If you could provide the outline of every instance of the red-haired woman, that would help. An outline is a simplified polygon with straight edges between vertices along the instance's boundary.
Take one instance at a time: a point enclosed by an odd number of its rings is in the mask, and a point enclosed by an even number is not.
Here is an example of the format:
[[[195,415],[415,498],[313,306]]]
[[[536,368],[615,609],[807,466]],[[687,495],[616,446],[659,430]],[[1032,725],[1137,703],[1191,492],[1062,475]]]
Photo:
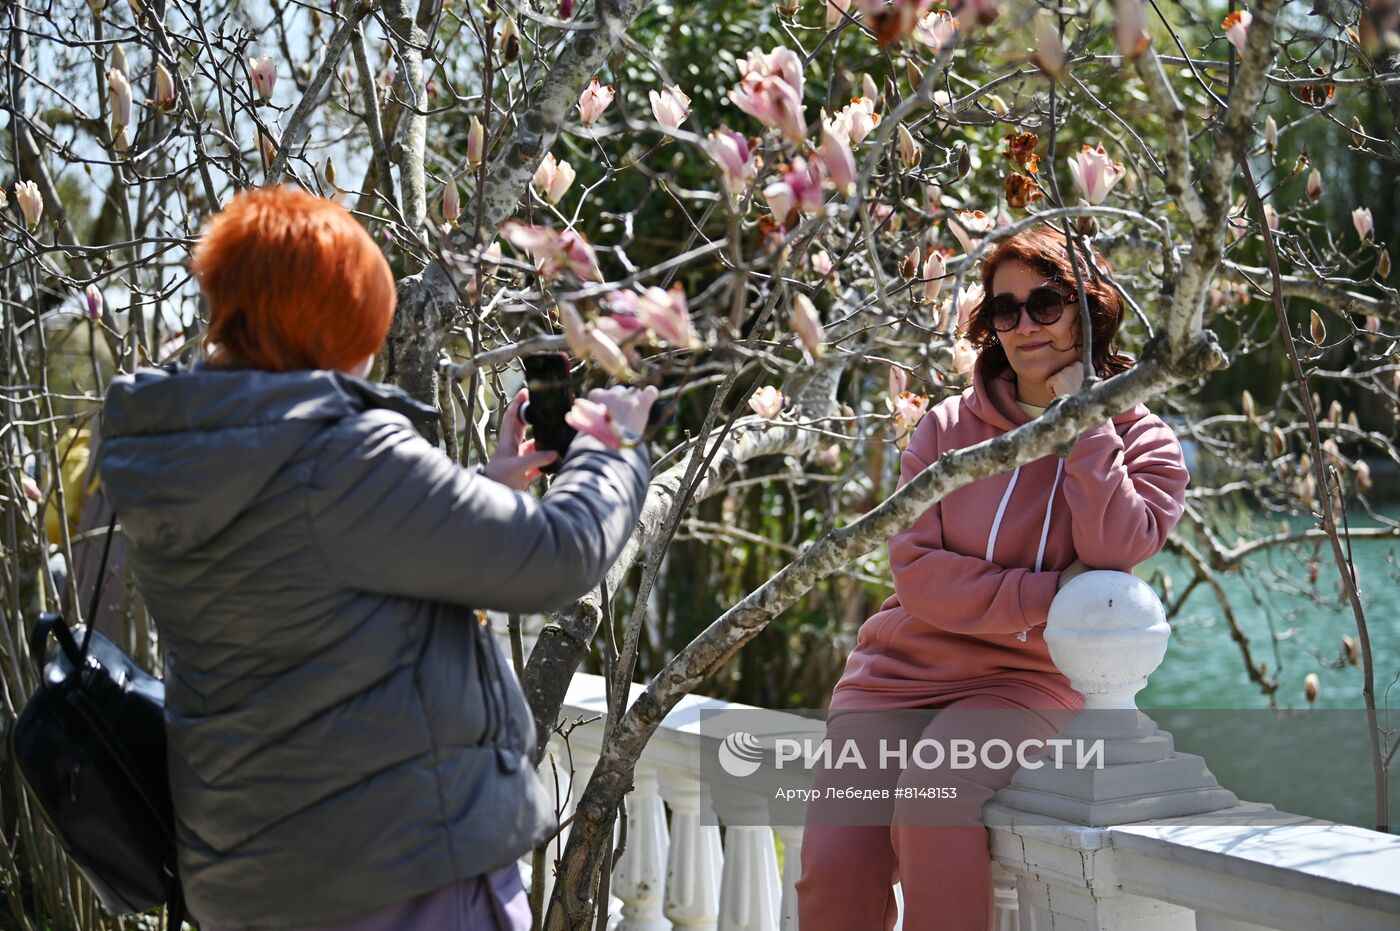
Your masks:
[[[534,451],[517,418],[523,390],[504,411],[501,444],[482,474],[462,469],[414,430],[437,415],[397,389],[363,380],[383,343],[395,308],[394,281],[379,247],[347,211],[330,201],[282,188],[242,192],[208,223],[192,265],[209,306],[206,360],[192,368],[147,369],[113,380],[104,409],[100,475],[126,535],[136,583],[159,629],[165,660],[168,753],[182,882],[190,911],[207,929],[527,929],[531,913],[514,862],[557,828],[552,806],[534,769],[535,726],[518,682],[476,608],[535,613],[556,608],[598,585],[636,523],[650,472],[643,446],[616,452],[583,435],[572,444],[548,493],[539,500],[521,492],[555,454]],[[612,389],[594,394],[624,427],[641,433],[655,390]]]
[[[1183,510],[1188,475],[1177,438],[1162,421],[1141,404],[1085,431],[1064,459],[1051,455],[969,484],[943,497],[888,543],[895,592],[863,626],[830,703],[828,736],[874,747],[874,736],[949,748],[956,737],[980,745],[996,737],[1013,746],[1054,736],[1084,703],[1051,659],[1043,635],[1049,607],[1059,588],[1088,568],[1126,571],[1160,551]],[[798,889],[802,931],[891,928],[897,912],[891,884],[901,881],[905,927],[922,931],[978,931],[991,926],[992,902],[987,830],[980,822],[981,807],[1017,771],[998,752],[977,755],[973,768],[894,766],[865,778],[903,792],[882,811],[883,825],[869,819],[872,808],[828,804],[809,809]],[[982,266],[983,297],[971,316],[967,334],[978,351],[971,387],[931,409],[913,433],[901,462],[901,487],[948,451],[968,447],[1030,422],[1056,397],[1071,394],[1082,386],[1082,346],[1075,280],[1063,234],[1042,226],[1000,242]],[[1117,375],[1133,363],[1112,347],[1124,305],[1110,284],[1084,267],[1092,328],[1092,361],[1099,377]],[[818,773],[819,786],[851,781],[836,769]],[[899,709],[936,709],[934,714],[894,714]],[[938,756],[928,749],[921,759],[932,765]]]

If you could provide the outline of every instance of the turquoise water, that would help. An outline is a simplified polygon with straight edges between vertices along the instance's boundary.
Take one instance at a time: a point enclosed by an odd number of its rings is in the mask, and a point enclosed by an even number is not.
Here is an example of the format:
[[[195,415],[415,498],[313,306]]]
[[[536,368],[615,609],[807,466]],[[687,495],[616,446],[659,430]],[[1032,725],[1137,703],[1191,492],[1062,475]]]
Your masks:
[[[1320,679],[1319,709],[1363,708],[1361,667],[1345,663],[1341,638],[1345,633],[1359,642],[1353,613],[1341,594],[1340,578],[1328,542],[1320,547],[1317,585],[1308,585],[1311,541],[1296,555],[1281,547],[1251,556],[1248,571],[1220,577],[1256,664],[1267,664],[1267,676],[1281,681],[1275,700],[1280,708],[1307,709],[1303,688],[1304,675],[1314,671]],[[1269,698],[1247,675],[1243,655],[1210,588],[1199,585],[1172,621],[1174,632],[1164,661],[1138,699],[1141,708],[1269,708]],[[1375,667],[1374,685],[1378,707],[1385,707],[1386,687],[1391,685],[1390,706],[1400,714],[1400,556],[1400,540],[1353,540],[1353,550]],[[1159,568],[1172,577],[1175,592],[1182,592],[1191,575],[1179,558],[1164,553],[1136,569],[1137,575],[1148,579]],[[1352,527],[1377,526],[1365,513],[1348,515]],[[1289,520],[1294,529],[1310,526],[1309,516]],[[1400,508],[1392,507],[1384,511],[1389,520],[1400,516]]]
[[[1373,760],[1362,694],[1363,668],[1346,663],[1341,638],[1345,634],[1358,641],[1354,615],[1343,597],[1329,542],[1320,547],[1316,585],[1309,584],[1311,541],[1297,554],[1281,548],[1251,557],[1249,571],[1220,577],[1256,664],[1267,664],[1267,675],[1280,682],[1272,711],[1268,695],[1246,675],[1245,661],[1212,591],[1203,585],[1192,593],[1172,622],[1174,629],[1165,660],[1138,697],[1138,705],[1175,738],[1176,750],[1201,755],[1220,783],[1244,800],[1270,803],[1281,810],[1368,828],[1375,828]],[[1373,656],[1376,701],[1381,727],[1400,727],[1400,557],[1400,539],[1352,541]],[[1165,553],[1136,570],[1145,579],[1159,569],[1171,576],[1177,593],[1191,576],[1180,560]],[[1389,782],[1391,832],[1400,831],[1400,772],[1392,771]],[[1311,710],[1304,696],[1303,678],[1312,671],[1320,680],[1320,695]],[[1351,514],[1352,527],[1378,525],[1364,514]],[[1305,516],[1288,521],[1294,529],[1312,525]],[[1387,518],[1400,517],[1400,507],[1385,508]]]

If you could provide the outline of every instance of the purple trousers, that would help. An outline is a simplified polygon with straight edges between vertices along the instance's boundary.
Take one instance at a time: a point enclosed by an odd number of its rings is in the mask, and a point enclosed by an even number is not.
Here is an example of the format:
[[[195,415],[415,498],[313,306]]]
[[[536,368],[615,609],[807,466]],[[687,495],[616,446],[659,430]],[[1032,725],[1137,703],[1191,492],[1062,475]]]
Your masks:
[[[532,917],[527,892],[523,887],[517,864],[513,862],[490,873],[478,875],[417,897],[397,903],[370,915],[347,923],[301,929],[301,931],[529,931]],[[204,924],[205,931],[229,931]]]

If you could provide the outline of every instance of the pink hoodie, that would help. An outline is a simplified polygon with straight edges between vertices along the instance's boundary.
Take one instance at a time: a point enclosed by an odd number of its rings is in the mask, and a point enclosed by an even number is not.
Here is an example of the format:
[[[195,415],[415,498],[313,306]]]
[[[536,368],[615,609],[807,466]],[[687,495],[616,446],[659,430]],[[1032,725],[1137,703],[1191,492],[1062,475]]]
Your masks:
[[[895,592],[863,626],[829,705],[833,708],[914,707],[999,688],[1050,696],[1053,707],[1081,708],[1084,700],[1052,662],[1042,633],[1062,570],[1079,558],[1090,567],[1126,571],[1159,552],[1182,513],[1188,476],[1179,443],[1170,428],[1141,404],[1082,434],[1066,459],[1050,455],[1003,473],[978,480],[945,496],[887,544]],[[915,430],[901,461],[900,488],[947,450],[968,447],[1030,421],[1014,398],[1014,372],[988,380],[979,358],[972,387],[932,408]]]

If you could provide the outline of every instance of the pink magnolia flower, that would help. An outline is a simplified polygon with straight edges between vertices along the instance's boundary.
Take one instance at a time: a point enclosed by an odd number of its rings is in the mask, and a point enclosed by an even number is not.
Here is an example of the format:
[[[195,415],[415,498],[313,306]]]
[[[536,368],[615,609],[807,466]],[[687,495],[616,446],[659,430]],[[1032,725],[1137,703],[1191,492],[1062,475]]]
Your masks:
[[[823,250],[815,250],[811,255],[810,259],[813,272],[822,277],[826,277],[833,269],[833,263],[828,253]]]
[[[722,171],[726,186],[731,196],[736,199],[741,198],[757,175],[756,147],[752,147],[742,135],[722,127],[708,134],[708,150],[712,158]]]
[[[538,167],[533,177],[534,185],[550,203],[557,203],[564,195],[575,179],[575,171],[567,161],[557,160],[553,154],[549,152]]]
[[[1353,225],[1362,241],[1366,242],[1372,239],[1374,227],[1371,209],[1364,207],[1358,207],[1353,210],[1352,215]]]
[[[579,278],[585,280],[602,281],[602,275],[597,261],[596,252],[589,242],[580,234],[572,230],[567,230],[559,235],[560,248],[565,261],[570,271]]]
[[[957,319],[957,333],[964,333],[984,295],[984,290],[980,284],[972,283],[963,288],[960,293],[955,292],[958,306]]]
[[[1237,10],[1227,15],[1222,22],[1221,27],[1224,31],[1227,38],[1242,57],[1245,51],[1248,30],[1252,21],[1252,14],[1247,10]]]
[[[908,377],[907,373],[902,367],[893,364],[889,365],[888,382],[889,403],[892,410],[895,402],[907,388]]]
[[[559,301],[558,306],[558,314],[570,352],[578,359],[583,360],[588,359],[589,348],[585,322],[572,303],[567,301]]]
[[[1054,78],[1058,78],[1063,72],[1066,60],[1062,42],[1056,23],[1048,13],[1041,11],[1035,19],[1036,46],[1031,59],[1041,71]]]
[[[580,120],[584,126],[590,126],[601,116],[614,99],[616,91],[610,86],[604,86],[600,84],[599,80],[595,77],[581,95],[578,102]]]
[[[278,75],[276,62],[269,55],[264,55],[259,58],[248,60],[248,66],[252,83],[255,90],[264,102],[271,100]]]
[[[1264,135],[1265,145],[1267,150],[1272,153],[1277,149],[1278,139],[1278,127],[1274,117],[1271,115],[1266,117],[1265,124]]]
[[[621,448],[623,438],[612,418],[610,410],[606,405],[584,398],[577,398],[571,410],[565,416],[565,422],[580,433],[597,439],[610,449],[617,450]]]
[[[987,26],[999,17],[999,9],[998,0],[959,0],[953,4],[952,12],[956,14],[967,13],[965,19],[973,25]]]
[[[786,400],[781,391],[770,385],[765,385],[757,390],[750,398],[748,403],[751,409],[762,418],[771,419],[777,417],[784,407]]]
[[[668,291],[654,286],[645,289],[635,300],[640,322],[665,344],[684,349],[699,348],[702,344],[693,326],[684,290],[680,284],[675,284]]]
[[[803,78],[801,60],[789,49],[778,47],[765,55],[754,49],[739,66],[740,82],[730,93],[730,99],[742,110],[757,119],[767,127],[779,130],[788,141],[801,145],[806,135],[806,122],[803,110]]]
[[[853,145],[861,143],[868,134],[878,127],[881,117],[875,110],[875,102],[871,97],[862,96],[853,98],[851,103],[841,109],[830,121],[834,127],[843,130]]]
[[[792,226],[796,212],[812,214],[821,208],[823,201],[821,187],[822,177],[821,164],[814,160],[810,162],[797,155],[790,165],[783,169],[780,179],[764,187],[763,195],[776,221],[784,226]]]
[[[21,485],[23,492],[28,499],[33,502],[38,503],[42,501],[44,496],[42,491],[34,480],[26,474],[21,474]]]
[[[912,33],[913,40],[928,47],[937,52],[949,46],[955,41],[958,29],[958,20],[945,10],[930,11],[920,19]]]
[[[469,167],[476,168],[481,164],[484,156],[484,127],[479,118],[473,114],[470,121],[467,143],[467,158]]]
[[[797,293],[793,295],[791,315],[791,325],[814,360],[821,357],[824,352],[825,331],[820,321],[820,316],[811,300],[805,294]]]
[[[977,357],[976,351],[970,341],[965,338],[960,338],[954,342],[952,365],[955,374],[962,375],[972,371]]]
[[[1267,203],[1263,205],[1263,211],[1267,225],[1271,231],[1277,232],[1279,228],[1279,216],[1272,205]]]
[[[89,284],[84,291],[86,308],[89,319],[97,320],[101,318],[104,305],[104,300],[101,290],[94,284]]]
[[[571,18],[574,11],[574,0],[559,0],[558,9],[558,18],[562,20],[567,20]]]
[[[502,236],[515,248],[528,254],[536,263],[540,274],[545,277],[556,277],[566,268],[581,279],[601,281],[602,277],[593,248],[582,235],[572,230],[561,233],[545,227],[528,225],[516,220],[509,220],[502,226]]]
[[[926,413],[928,400],[926,396],[918,395],[903,389],[894,401],[894,411],[897,425],[901,425],[905,428],[902,432],[910,432],[916,426]]]
[[[822,143],[818,152],[825,166],[827,176],[842,194],[849,195],[853,189],[856,176],[856,165],[847,135],[829,122],[824,122],[822,130]]]
[[[1078,154],[1068,159],[1074,184],[1084,198],[1092,205],[1101,204],[1111,189],[1126,174],[1123,165],[1112,161],[1101,144],[1095,149],[1085,145]]]
[[[888,45],[900,41],[912,31],[919,18],[931,4],[931,0],[858,0],[858,5],[863,15],[863,22],[875,36],[881,45]]]
[[[585,340],[588,358],[615,378],[630,381],[636,379],[636,373],[630,366],[628,356],[613,338],[596,326],[587,326],[585,330]]]
[[[1142,0],[1115,0],[1115,41],[1120,52],[1126,61],[1132,61],[1141,56],[1151,44],[1151,38],[1148,32],[1145,10]]]
[[[36,228],[42,216],[44,207],[43,199],[35,182],[30,180],[19,182],[15,185],[15,199],[25,220],[27,227],[31,230]]]
[[[830,28],[845,20],[845,12],[849,9],[850,0],[824,0],[826,13],[826,26]]]
[[[114,136],[122,128],[130,125],[132,116],[132,96],[130,84],[126,76],[121,70],[114,68],[107,73],[108,85],[108,98],[111,115],[111,125]]]
[[[594,321],[594,326],[607,335],[626,352],[628,342],[634,338],[645,329],[638,317],[632,314],[622,313],[599,316]]]
[[[959,210],[948,225],[961,245],[965,253],[971,254],[981,243],[985,234],[994,228],[995,220],[980,210]]]
[[[649,95],[653,114],[658,123],[673,129],[677,128],[689,117],[691,99],[676,85],[663,86],[662,91],[650,90]]]
[[[943,280],[946,275],[946,262],[942,252],[936,248],[930,248],[921,270],[921,276],[924,285],[923,296],[924,303],[934,303],[943,285]]]

